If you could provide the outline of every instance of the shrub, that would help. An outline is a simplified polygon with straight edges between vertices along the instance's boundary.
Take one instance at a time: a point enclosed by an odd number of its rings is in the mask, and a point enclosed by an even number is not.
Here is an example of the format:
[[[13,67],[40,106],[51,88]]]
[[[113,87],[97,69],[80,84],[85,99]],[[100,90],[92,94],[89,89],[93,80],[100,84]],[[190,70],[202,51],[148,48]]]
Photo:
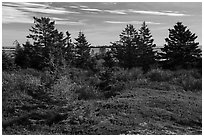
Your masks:
[[[71,79],[72,80],[77,83],[81,83],[88,82],[86,81],[90,79],[89,78],[93,76],[93,73],[91,71],[83,70],[84,69],[71,68],[69,71],[69,75]]]
[[[185,75],[191,76],[196,79],[198,79],[202,78],[202,72],[199,72],[199,70],[193,69],[191,70],[179,70],[174,73],[175,77],[179,77]]]
[[[52,87],[52,88],[51,92],[49,92],[54,100],[63,101],[71,101],[75,99],[76,97],[74,91],[75,83],[72,83],[69,77],[67,76],[63,76],[59,79],[58,79]]]
[[[95,75],[95,76],[90,77],[88,81],[87,82],[88,84],[96,87],[96,86],[100,84],[101,81],[98,76]]]
[[[196,79],[192,76],[187,74],[183,74],[183,75],[178,76],[173,79],[173,83],[174,83],[182,87],[184,87],[182,88],[186,91],[201,91],[202,89],[202,79]]]
[[[126,88],[130,89],[139,88],[137,87],[144,88],[142,87],[146,88],[149,83],[148,79],[144,78],[139,79],[130,81],[127,83],[126,84]]]
[[[179,70],[175,72],[174,73],[174,77],[171,82],[172,83],[176,85],[180,86],[186,91],[198,91],[202,90],[202,77],[201,73],[197,70]]]
[[[147,73],[147,77],[152,81],[162,82],[166,82],[170,81],[173,75],[174,74],[170,71],[167,71],[166,69],[166,71],[158,69],[155,69],[151,70],[151,71]]]
[[[105,98],[109,98],[113,97],[122,93],[122,92],[126,87],[126,83],[124,82],[117,81],[119,82],[116,82],[112,84],[109,85],[108,90],[103,91],[103,95],[104,93]]]
[[[130,72],[129,76],[130,75],[132,80],[135,80],[143,78],[143,72],[141,68],[133,68],[129,70],[129,74]]]
[[[86,85],[79,85],[75,87],[75,93],[77,93],[79,101],[80,100],[84,100],[97,99],[102,98],[102,93],[101,93],[92,86]]]
[[[202,80],[200,79],[189,78],[182,81],[182,87],[185,89],[183,90],[190,91],[202,91]]]
[[[46,71],[41,75],[40,79],[41,77],[41,81],[43,85],[44,86],[46,86],[44,87],[50,89],[54,84],[57,79],[58,75],[52,74],[48,71]]]
[[[39,71],[35,69],[29,68],[26,69],[22,69],[15,72],[18,74],[23,75],[31,75],[35,77],[41,77],[42,74],[43,76],[44,72]]]
[[[168,83],[170,82],[150,82],[148,85],[148,86],[150,89],[163,90],[167,91],[172,90],[171,87],[174,87],[170,84]]]
[[[113,77],[118,81],[124,81],[125,82],[130,80],[131,79],[129,74],[128,70],[123,69],[119,69],[118,71],[113,72],[113,76],[111,77]]]
[[[15,92],[16,90],[25,91],[30,90],[28,89],[33,90],[38,87],[42,86],[41,83],[41,82],[40,78],[32,76],[33,75],[27,75],[29,74],[24,75],[15,73],[9,73],[3,72],[3,76],[2,78],[3,82],[2,86],[6,87],[4,89],[9,92]]]
[[[36,77],[29,75],[20,75],[15,73],[11,73],[3,72],[2,79],[2,104],[3,116],[6,117],[10,117],[10,115],[13,115],[21,112],[16,112],[15,107],[21,107],[21,106],[30,104],[29,102],[35,103],[31,101],[33,101],[33,98],[38,99],[41,97],[44,98],[43,93],[42,95],[43,90],[40,79]]]
[[[129,70],[125,69],[127,70],[123,69],[119,69],[113,72],[114,78],[119,81],[124,81],[124,82],[132,80],[136,80],[143,77],[143,71],[139,68],[133,68]]]
[[[14,59],[3,51],[2,52],[2,70],[6,71],[10,71],[15,69],[16,67],[15,62],[14,64]]]

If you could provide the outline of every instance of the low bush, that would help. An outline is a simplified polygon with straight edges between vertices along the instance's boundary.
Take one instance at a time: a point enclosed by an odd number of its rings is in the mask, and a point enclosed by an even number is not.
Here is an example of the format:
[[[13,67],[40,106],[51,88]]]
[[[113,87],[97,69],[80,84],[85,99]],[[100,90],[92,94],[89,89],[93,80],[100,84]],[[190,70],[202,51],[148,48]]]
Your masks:
[[[173,72],[166,70],[167,71],[159,69],[158,69],[154,69],[150,71],[145,75],[152,81],[162,82],[166,82],[170,81],[173,75]]]
[[[11,71],[17,68],[16,67],[16,66],[14,62],[14,58],[10,57],[12,56],[5,53],[7,52],[2,51],[2,70],[7,71]]]
[[[42,86],[41,83],[41,82],[40,78],[30,75],[27,74],[25,75],[13,73],[9,73],[3,72],[2,79],[3,83],[2,81],[3,90],[4,88],[8,93],[11,92],[15,92],[17,90],[25,91],[30,90],[35,90],[32,88],[38,88],[36,87]]]
[[[126,90],[126,83],[124,82],[117,81],[119,82],[116,82],[112,84],[109,85],[109,87],[107,87],[107,90],[103,91],[103,93],[105,97],[106,98],[110,98],[120,94],[124,91],[125,88]]]
[[[75,83],[72,82],[68,76],[62,76],[60,79],[56,80],[55,84],[52,87],[49,93],[51,94],[52,98],[52,99],[60,101],[59,100],[66,102],[71,101],[73,101],[75,98],[76,100],[76,96],[74,92],[75,85],[76,87]]]
[[[175,84],[180,86],[183,87],[184,90],[187,91],[202,91],[202,79],[195,79],[193,76],[189,75],[182,75],[177,77],[176,76],[173,80],[173,84],[174,82]]]
[[[102,93],[101,93],[92,86],[86,85],[76,85],[74,91],[75,89],[75,93],[77,94],[79,100],[85,100],[98,99],[103,97]]]
[[[120,81],[124,81],[125,82],[130,80],[131,79],[130,74],[128,71],[128,70],[123,69],[119,69],[118,71],[113,72],[112,78],[113,76],[116,80]]]
[[[129,72],[133,81],[134,80],[140,79],[144,77],[143,72],[141,68],[133,68],[129,70]]]
[[[19,74],[3,72],[2,79],[2,103],[3,117],[8,117],[12,115],[15,115],[21,112],[16,112],[15,106],[16,107],[20,107],[26,105],[27,105],[34,99],[38,99],[44,95],[43,93],[44,91],[43,87],[42,87],[40,79],[36,77],[29,75],[19,75]]]
[[[189,78],[182,81],[182,87],[185,89],[183,90],[190,91],[202,91],[202,80],[201,79],[197,79]]]
[[[60,76],[51,73],[48,71],[44,71],[46,72],[43,72],[40,78],[41,78],[41,82],[45,88],[49,89],[53,86],[55,82],[58,78]]]
[[[200,70],[193,69],[191,70],[178,70],[174,72],[174,77],[184,77],[182,76],[186,77],[184,76],[190,76],[196,79],[201,79],[202,77],[202,72],[198,71]]]
[[[126,87],[129,89],[137,88],[140,87],[140,88],[147,87],[148,83],[149,83],[148,79],[144,78],[139,79],[130,81],[127,83],[126,82]]]
[[[202,77],[201,73],[197,70],[179,70],[174,72],[173,77],[170,83],[174,84],[175,85],[181,86],[184,89],[182,90],[189,91],[201,91],[202,89]]]
[[[17,71],[16,72],[17,74],[22,75],[30,75],[36,77],[42,77],[40,76],[44,74],[45,73],[32,68],[28,68],[26,69],[20,69]]]
[[[122,69],[118,69],[118,70],[113,72],[113,75],[116,80],[121,81],[128,82],[126,81],[136,80],[143,77],[143,71],[139,68],[133,68],[129,70]]]

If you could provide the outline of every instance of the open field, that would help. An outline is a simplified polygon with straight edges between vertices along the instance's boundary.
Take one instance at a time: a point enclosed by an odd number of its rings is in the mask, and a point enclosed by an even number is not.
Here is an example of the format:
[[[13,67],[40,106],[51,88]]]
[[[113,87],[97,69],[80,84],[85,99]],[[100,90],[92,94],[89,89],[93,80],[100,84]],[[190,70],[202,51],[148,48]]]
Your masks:
[[[110,80],[110,89],[103,90],[99,88],[102,82],[95,74],[95,76],[87,72],[73,69],[63,73],[53,80],[53,75],[45,74],[31,69],[14,72],[4,72],[2,77],[3,81],[3,134],[84,134],[101,134],[105,135],[134,134],[146,135],[150,134],[169,135],[198,135],[202,134],[202,96],[201,74],[196,71],[184,71],[170,72],[159,70],[153,70],[147,74],[141,74],[138,68],[128,71],[124,70],[120,70],[112,74],[116,82]],[[72,74],[72,78],[67,74]]]

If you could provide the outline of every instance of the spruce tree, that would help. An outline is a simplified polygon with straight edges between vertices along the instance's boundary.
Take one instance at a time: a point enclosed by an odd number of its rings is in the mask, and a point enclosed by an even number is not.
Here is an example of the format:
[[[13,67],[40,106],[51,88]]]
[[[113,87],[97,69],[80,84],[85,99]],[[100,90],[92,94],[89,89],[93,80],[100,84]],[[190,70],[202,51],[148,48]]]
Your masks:
[[[156,47],[156,44],[153,43],[154,41],[152,37],[151,33],[145,22],[144,21],[140,29],[139,30],[139,41],[137,42],[138,44],[138,66],[142,67],[144,71],[145,71],[149,70],[150,66],[154,64],[155,62],[155,53],[156,53],[153,48]]]
[[[33,58],[35,57],[33,53],[34,53],[33,51],[33,47],[29,41],[26,41],[26,43],[22,45],[24,46],[22,47],[19,45],[16,46],[15,53],[15,64],[20,67],[22,68],[26,68],[33,67],[37,64],[33,62],[37,61]]]
[[[64,53],[63,46],[64,46],[63,41],[63,33],[58,31],[55,27],[55,22],[50,20],[50,18],[43,17],[39,18],[34,17],[34,23],[35,25],[30,29],[31,34],[28,35],[27,38],[31,38],[33,41],[32,53],[32,59],[31,59],[35,65],[34,68],[39,69],[47,68],[51,70],[57,69],[58,66],[65,64],[63,63],[64,61],[63,57]]]
[[[201,59],[201,51],[198,47],[199,43],[195,41],[197,37],[197,36],[188,29],[187,30],[187,26],[185,26],[181,23],[183,22],[177,22],[173,29],[169,29],[169,37],[165,39],[166,43],[162,49],[163,53],[164,52],[161,57],[165,60],[164,65],[165,68],[169,68],[173,69],[178,68],[186,68],[184,69],[195,67],[197,64]]]
[[[134,27],[134,26],[130,24],[128,25],[127,25],[125,29],[124,29],[120,35],[120,40],[114,43],[112,43],[112,47],[111,50],[113,54],[113,56],[117,59],[119,66],[130,69],[131,68],[136,66],[137,64],[137,51],[138,47],[137,43],[138,39],[138,33]]]
[[[65,54],[65,58],[66,62],[68,65],[72,65],[73,64],[74,56],[74,44],[73,44],[71,39],[71,35],[67,30],[66,35],[66,37],[64,39],[65,48],[64,46]]]
[[[79,32],[79,34],[77,38],[75,38],[76,42],[74,43],[75,45],[75,57],[74,62],[75,66],[79,68],[88,69],[90,66],[89,67],[90,63],[90,47],[91,43],[90,45],[88,41],[87,41],[85,36],[83,32]]]
[[[111,68],[115,66],[115,61],[113,55],[111,51],[107,51],[103,57],[103,58],[105,62],[102,64],[106,67]]]

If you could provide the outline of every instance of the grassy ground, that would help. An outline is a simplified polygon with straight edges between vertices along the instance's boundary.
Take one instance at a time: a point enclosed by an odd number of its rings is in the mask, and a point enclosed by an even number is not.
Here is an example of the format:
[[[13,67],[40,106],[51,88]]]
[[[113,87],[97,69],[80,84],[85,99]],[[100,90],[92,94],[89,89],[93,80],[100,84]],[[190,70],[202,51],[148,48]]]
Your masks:
[[[198,135],[202,134],[202,95],[201,88],[191,88],[200,83],[201,76],[197,76],[191,72],[177,72],[172,74],[163,72],[151,72],[144,76],[134,70],[134,75],[132,71],[128,72],[120,71],[113,80],[109,81],[114,85],[111,91],[114,92],[118,91],[113,97],[102,97],[102,92],[95,88],[80,82],[84,80],[80,74],[81,81],[71,80],[64,75],[57,80],[52,81],[52,77],[48,75],[39,78],[40,72],[28,72],[18,73],[20,72],[11,73],[3,72],[2,81],[3,97],[2,101],[3,103],[3,134],[68,134],[77,135],[81,134],[108,135],[131,134],[150,135],[154,134],[159,135]],[[191,78],[192,83],[186,87],[186,77],[195,76],[195,79]],[[96,85],[102,82],[97,82],[96,77],[92,77],[93,81],[88,84]],[[116,88],[117,84],[113,83],[113,81],[124,84],[124,88]],[[87,96],[93,94],[91,98],[83,98],[82,95]],[[52,83],[48,86],[47,83]]]

